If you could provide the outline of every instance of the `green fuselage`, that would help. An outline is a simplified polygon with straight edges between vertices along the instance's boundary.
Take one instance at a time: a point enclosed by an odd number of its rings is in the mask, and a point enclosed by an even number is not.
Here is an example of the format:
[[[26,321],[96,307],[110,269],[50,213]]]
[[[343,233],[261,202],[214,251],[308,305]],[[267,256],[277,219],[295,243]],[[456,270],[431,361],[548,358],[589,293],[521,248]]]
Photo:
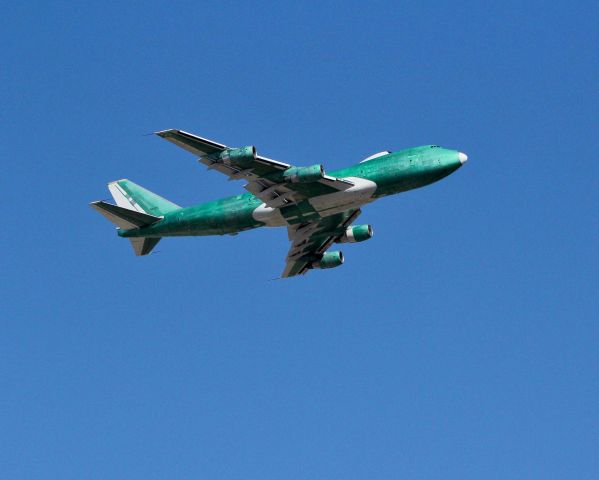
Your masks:
[[[275,212],[285,223],[271,223],[256,214],[257,209],[263,208],[263,201],[250,193],[246,193],[180,209],[166,214],[162,220],[148,227],[132,230],[119,230],[119,235],[125,237],[201,236],[231,234],[267,225],[277,226],[302,222],[303,214],[314,214],[315,210],[313,198],[301,202],[294,206],[280,209],[283,213]],[[379,198],[425,186],[442,179],[456,170],[462,165],[457,151],[445,149],[435,146],[423,146],[382,155],[346,168],[326,173],[332,177],[364,180],[364,184],[374,185],[367,197],[355,200],[359,203],[347,208],[355,208]],[[306,184],[301,187],[313,195],[320,195],[319,205],[326,204],[328,196],[337,198],[345,192],[337,192],[332,195],[328,192],[319,193],[311,190],[319,188],[319,184]]]

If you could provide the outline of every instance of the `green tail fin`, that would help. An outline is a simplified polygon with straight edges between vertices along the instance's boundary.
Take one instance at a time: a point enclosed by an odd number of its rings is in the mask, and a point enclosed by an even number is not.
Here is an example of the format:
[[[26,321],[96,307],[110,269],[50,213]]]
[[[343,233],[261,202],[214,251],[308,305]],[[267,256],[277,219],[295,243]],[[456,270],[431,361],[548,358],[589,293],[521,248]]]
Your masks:
[[[161,216],[172,211],[177,210],[181,207],[146,189],[127,179],[122,179],[108,184],[109,190],[118,206],[132,210],[156,216]]]

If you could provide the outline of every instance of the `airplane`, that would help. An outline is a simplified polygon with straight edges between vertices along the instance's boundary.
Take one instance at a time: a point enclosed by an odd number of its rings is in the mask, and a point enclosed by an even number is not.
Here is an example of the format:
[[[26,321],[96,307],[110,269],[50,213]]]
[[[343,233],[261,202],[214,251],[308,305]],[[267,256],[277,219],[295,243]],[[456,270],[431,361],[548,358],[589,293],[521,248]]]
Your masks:
[[[451,174],[463,165],[468,158],[466,154],[434,145],[428,145],[396,151],[381,151],[354,165],[327,173],[322,165],[295,166],[258,155],[255,146],[234,148],[179,130],[172,129],[157,132],[158,136],[192,153],[209,169],[225,174],[231,180],[245,180],[247,193],[187,207],[181,207],[126,179],[109,182],[108,188],[117,205],[102,201],[94,201],[89,205],[117,226],[117,236],[129,239],[137,256],[148,255],[163,237],[182,236],[235,235],[240,232],[260,227],[286,227],[291,244],[281,278],[302,275],[313,269],[327,269],[340,266],[345,261],[341,251],[326,251],[335,243],[352,243],[365,241],[373,237],[372,225],[354,225],[363,206],[380,198],[429,185]]]

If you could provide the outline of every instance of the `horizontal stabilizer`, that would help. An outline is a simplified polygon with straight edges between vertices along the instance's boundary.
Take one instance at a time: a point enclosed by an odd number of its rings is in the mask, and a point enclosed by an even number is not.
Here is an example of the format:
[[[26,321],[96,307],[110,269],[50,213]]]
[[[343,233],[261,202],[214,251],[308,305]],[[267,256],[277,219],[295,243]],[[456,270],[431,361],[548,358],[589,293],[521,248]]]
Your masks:
[[[135,229],[155,223],[162,218],[144,213],[143,213],[125,208],[102,201],[95,201],[89,205],[96,210],[118,227],[125,230]]]
[[[129,239],[134,251],[137,256],[141,256],[149,254],[161,239],[160,237],[135,237]]]

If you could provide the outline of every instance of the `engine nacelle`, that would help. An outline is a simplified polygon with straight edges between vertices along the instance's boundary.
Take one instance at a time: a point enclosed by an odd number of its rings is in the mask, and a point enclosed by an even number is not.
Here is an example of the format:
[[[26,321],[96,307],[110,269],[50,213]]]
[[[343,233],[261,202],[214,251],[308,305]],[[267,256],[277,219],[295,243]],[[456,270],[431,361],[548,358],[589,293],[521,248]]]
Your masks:
[[[323,165],[314,165],[307,167],[291,167],[284,172],[283,176],[286,181],[290,183],[311,183],[316,182],[323,178],[325,174]]]
[[[334,252],[328,252],[324,253],[320,259],[316,261],[311,264],[311,268],[321,269],[325,269],[332,268],[339,266],[344,262],[344,257],[341,251],[336,251]]]
[[[353,226],[349,226],[343,234],[337,241],[339,243],[355,243],[364,241],[372,238],[373,234],[373,229],[371,225],[355,225]]]
[[[247,168],[251,166],[255,160],[257,154],[255,146],[245,146],[247,147],[225,149],[218,156],[218,160],[227,165],[237,166],[241,168]]]

